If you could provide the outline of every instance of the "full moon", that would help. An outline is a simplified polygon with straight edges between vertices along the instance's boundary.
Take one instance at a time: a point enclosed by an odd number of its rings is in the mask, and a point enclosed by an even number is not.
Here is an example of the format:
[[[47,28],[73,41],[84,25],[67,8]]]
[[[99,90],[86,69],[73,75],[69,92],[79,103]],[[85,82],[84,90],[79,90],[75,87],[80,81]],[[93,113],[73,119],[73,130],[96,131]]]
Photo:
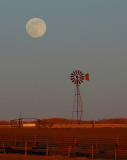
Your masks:
[[[28,35],[34,38],[38,38],[43,36],[45,34],[46,30],[46,24],[42,19],[38,18],[33,18],[29,20],[26,24],[26,31]]]

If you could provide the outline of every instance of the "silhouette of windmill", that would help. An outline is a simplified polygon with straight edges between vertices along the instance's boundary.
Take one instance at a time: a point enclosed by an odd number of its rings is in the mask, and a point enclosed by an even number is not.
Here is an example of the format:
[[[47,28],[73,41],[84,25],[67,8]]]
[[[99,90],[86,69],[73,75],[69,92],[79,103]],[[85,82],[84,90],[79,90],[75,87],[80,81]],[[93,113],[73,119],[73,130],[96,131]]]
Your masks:
[[[70,78],[73,84],[74,82],[75,86],[75,90],[74,101],[72,115],[72,120],[74,117],[74,113],[76,113],[77,117],[77,119],[78,121],[80,117],[80,120],[84,119],[83,112],[82,103],[82,99],[80,95],[80,91],[79,87],[82,82],[83,84],[84,79],[88,81],[89,81],[89,73],[88,73],[84,75],[84,74],[83,72],[79,70],[76,70],[72,72],[70,76]]]

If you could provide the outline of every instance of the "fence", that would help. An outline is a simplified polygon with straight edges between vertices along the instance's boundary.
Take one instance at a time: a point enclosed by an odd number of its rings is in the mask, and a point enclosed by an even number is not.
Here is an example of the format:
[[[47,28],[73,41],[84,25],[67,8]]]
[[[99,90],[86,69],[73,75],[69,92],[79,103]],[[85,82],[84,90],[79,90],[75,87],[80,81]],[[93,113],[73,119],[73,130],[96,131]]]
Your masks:
[[[62,137],[44,137],[35,135],[33,136],[7,136],[3,135],[5,136],[0,136],[0,153],[6,154],[7,153],[18,153],[23,154],[27,157],[27,154],[34,154],[51,156],[52,155],[61,155],[65,157],[85,157],[93,159],[99,158],[103,159],[104,158],[117,160],[120,159],[127,159],[127,139],[118,138],[118,137],[114,139],[106,139],[86,138],[82,138]]]
[[[40,124],[36,123],[29,123],[31,124],[27,123],[29,124],[24,124],[20,127],[27,128],[25,127],[40,128],[127,128],[127,124],[94,124],[94,127],[93,124],[54,124],[44,123]],[[4,125],[0,125],[0,128],[19,128],[19,124],[17,122],[16,124]]]
[[[93,124],[53,124],[51,128],[127,128],[127,124],[94,124],[94,127]],[[43,129],[43,126],[39,126],[42,127]]]

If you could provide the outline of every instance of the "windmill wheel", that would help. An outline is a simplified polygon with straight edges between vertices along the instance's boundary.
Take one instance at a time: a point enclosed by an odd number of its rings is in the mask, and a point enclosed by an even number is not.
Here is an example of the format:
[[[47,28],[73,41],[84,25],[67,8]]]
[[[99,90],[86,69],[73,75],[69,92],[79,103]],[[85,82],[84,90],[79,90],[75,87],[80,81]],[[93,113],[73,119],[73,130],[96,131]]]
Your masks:
[[[70,77],[71,81],[75,84],[81,84],[84,80],[85,76],[83,72],[82,74],[82,71],[78,70],[76,70],[72,72]]]

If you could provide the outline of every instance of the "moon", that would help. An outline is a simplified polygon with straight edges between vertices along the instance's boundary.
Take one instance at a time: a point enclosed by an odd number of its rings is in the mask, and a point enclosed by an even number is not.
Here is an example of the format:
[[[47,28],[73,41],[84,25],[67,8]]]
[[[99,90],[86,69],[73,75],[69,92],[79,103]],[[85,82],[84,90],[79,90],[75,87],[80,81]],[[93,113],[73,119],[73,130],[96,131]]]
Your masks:
[[[26,31],[29,36],[34,38],[38,38],[43,36],[45,34],[46,30],[46,24],[42,19],[38,18],[33,18],[29,20],[26,24]]]

